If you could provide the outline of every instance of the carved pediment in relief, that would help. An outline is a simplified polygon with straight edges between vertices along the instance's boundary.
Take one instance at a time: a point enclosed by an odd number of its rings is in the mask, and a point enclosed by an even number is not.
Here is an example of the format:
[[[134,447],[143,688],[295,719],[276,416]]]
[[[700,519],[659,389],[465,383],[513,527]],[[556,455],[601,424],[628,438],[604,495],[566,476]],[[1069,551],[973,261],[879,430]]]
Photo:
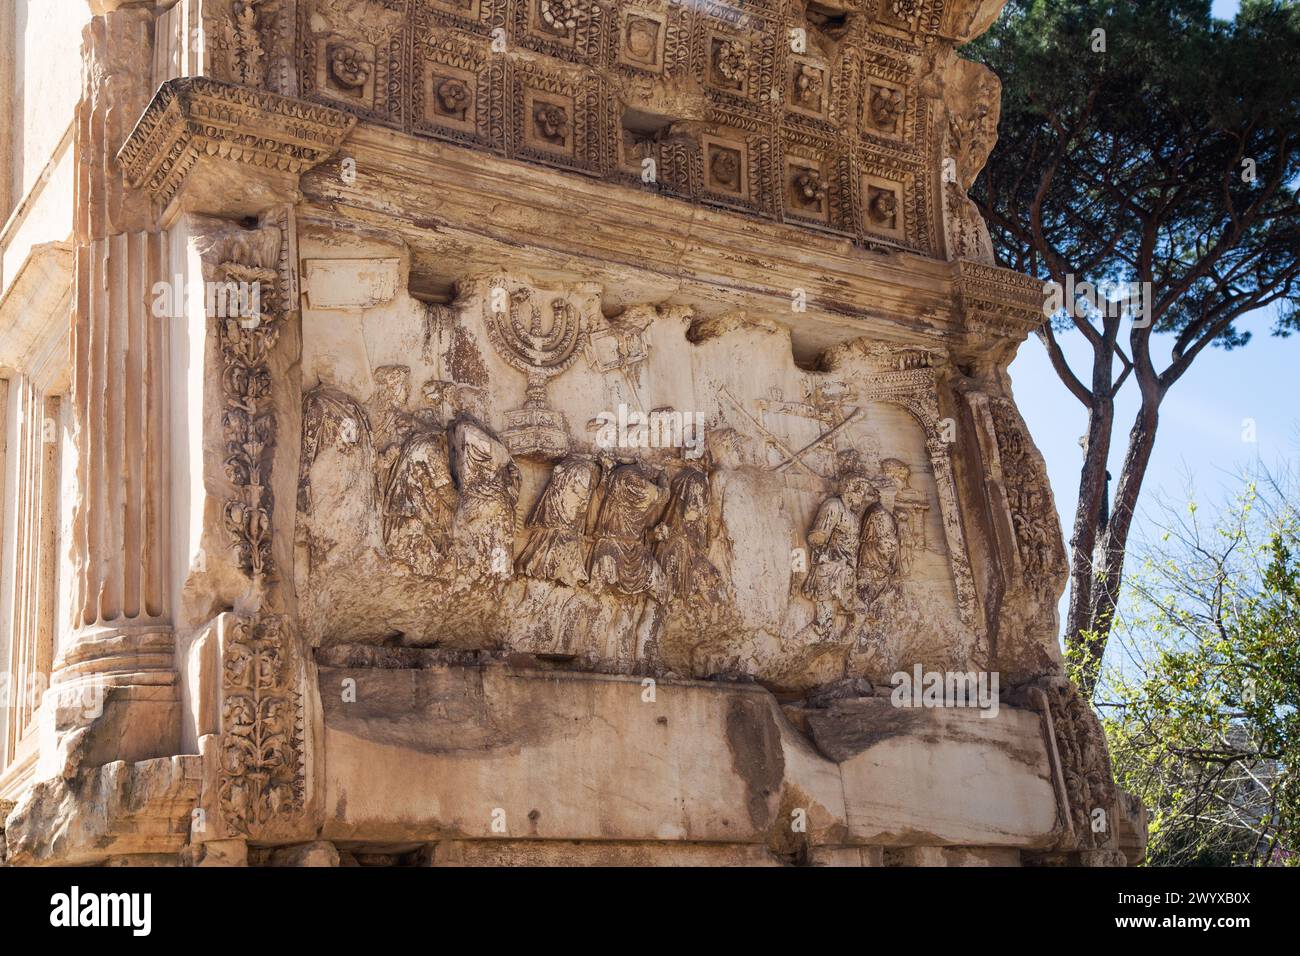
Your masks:
[[[827,354],[821,372],[795,367],[787,331],[737,312],[710,320],[684,307],[640,304],[606,318],[597,287],[495,271],[462,279],[450,304],[427,304],[404,297],[347,310],[303,309],[304,409],[297,534],[301,625],[314,645],[389,642],[459,651],[520,652],[596,670],[761,680],[773,686],[806,689],[857,676],[884,679],[901,665],[978,666],[986,657],[938,398],[947,361],[941,350],[859,342]],[[308,263],[306,275],[334,275],[352,260],[338,259],[330,270]]]

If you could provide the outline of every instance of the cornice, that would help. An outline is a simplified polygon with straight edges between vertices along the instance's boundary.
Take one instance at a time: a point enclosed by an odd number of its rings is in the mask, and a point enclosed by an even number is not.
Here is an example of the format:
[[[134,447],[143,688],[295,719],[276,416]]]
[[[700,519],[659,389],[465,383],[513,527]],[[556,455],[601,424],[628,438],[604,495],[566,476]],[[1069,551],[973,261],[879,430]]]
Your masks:
[[[344,176],[334,163],[322,165],[300,183],[307,203],[301,218],[325,227],[343,217],[376,236],[387,235],[409,247],[417,271],[423,262],[452,272],[527,255],[530,270],[583,271],[606,275],[627,301],[710,302],[716,308],[761,308],[802,334],[805,356],[868,332],[899,341],[974,349],[993,331],[1000,348],[1008,335],[1023,338],[1036,325],[1042,290],[1036,282],[1009,270],[967,261],[948,262],[905,252],[883,253],[790,224],[762,221],[730,211],[699,206],[652,190],[592,180],[362,123],[348,140],[347,154],[356,176]],[[807,312],[792,313],[791,296],[800,288],[806,294]]]
[[[333,154],[356,123],[355,118],[335,109],[203,77],[184,77],[163,83],[117,155],[130,186],[147,190],[159,208],[167,206],[181,190],[192,169],[203,159],[212,158],[295,178]]]

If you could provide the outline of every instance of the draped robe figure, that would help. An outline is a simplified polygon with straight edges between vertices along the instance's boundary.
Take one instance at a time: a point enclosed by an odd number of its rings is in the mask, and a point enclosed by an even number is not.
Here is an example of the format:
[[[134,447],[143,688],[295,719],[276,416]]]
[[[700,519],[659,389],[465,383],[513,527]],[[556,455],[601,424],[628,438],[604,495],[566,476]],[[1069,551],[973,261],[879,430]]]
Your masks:
[[[610,586],[627,595],[647,595],[658,600],[662,595],[663,573],[647,542],[648,530],[654,523],[667,495],[664,478],[653,478],[639,464],[623,464],[614,468],[609,476],[596,527],[596,537],[590,560],[589,575],[592,586],[597,590]]]
[[[528,577],[559,582],[572,587],[588,580],[585,558],[584,537],[590,500],[599,479],[599,467],[590,457],[570,456],[559,462],[554,468],[546,487],[537,501],[527,521],[528,539],[516,563],[517,572]]]
[[[483,576],[505,579],[511,578],[513,566],[512,555],[517,503],[522,477],[505,444],[473,421],[461,420],[454,426],[452,448],[453,471],[460,494],[453,524],[458,566]]]
[[[842,481],[840,494],[826,499],[821,505],[808,538],[811,549],[811,566],[802,588],[804,595],[815,602],[816,612],[814,623],[815,630],[824,637],[831,631],[837,609],[852,614],[858,609],[856,564],[858,559],[861,514],[865,503],[866,483],[864,478],[854,476]]]
[[[875,503],[868,508],[863,518],[857,564],[857,593],[863,604],[870,604],[876,601],[892,586],[898,575],[900,564],[900,543],[899,526],[893,514],[880,503]]]
[[[401,445],[382,490],[382,537],[389,555],[424,575],[432,574],[438,561],[450,551],[452,526],[457,504],[457,497],[448,462],[447,438],[444,431],[431,429],[415,433]]]
[[[664,572],[668,597],[688,601],[698,597],[719,600],[720,574],[706,556],[708,548],[709,485],[707,474],[695,468],[686,468],[672,480],[670,499],[664,520],[656,529],[655,556]]]

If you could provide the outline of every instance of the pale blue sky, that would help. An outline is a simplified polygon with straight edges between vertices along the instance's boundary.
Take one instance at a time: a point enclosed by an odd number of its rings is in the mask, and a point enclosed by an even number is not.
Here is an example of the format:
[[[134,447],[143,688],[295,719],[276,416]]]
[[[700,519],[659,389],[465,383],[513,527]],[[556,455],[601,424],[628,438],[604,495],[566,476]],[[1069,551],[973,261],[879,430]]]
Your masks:
[[[1300,456],[1300,403],[1296,400],[1300,378],[1300,336],[1282,339],[1268,335],[1274,319],[1271,313],[1252,316],[1240,326],[1256,333],[1250,345],[1231,352],[1209,347],[1164,399],[1154,455],[1144,483],[1135,530],[1139,535],[1151,525],[1146,515],[1157,495],[1179,504],[1192,492],[1202,507],[1212,509],[1240,486],[1233,476],[1261,459],[1268,466]],[[1077,441],[1087,430],[1085,409],[1061,384],[1036,337],[1029,338],[1010,367],[1014,394],[1036,442],[1044,455],[1067,542],[1070,535],[1076,501],[1082,452]],[[1129,380],[1118,399],[1110,471],[1117,478],[1138,403],[1135,383]],[[1076,372],[1086,383],[1090,376],[1090,349],[1077,332],[1062,335],[1061,342]],[[1230,19],[1239,7],[1238,0],[1214,0],[1214,15]],[[1168,359],[1169,336],[1156,336],[1154,354],[1160,369]],[[1254,420],[1254,444],[1242,439],[1246,419]]]

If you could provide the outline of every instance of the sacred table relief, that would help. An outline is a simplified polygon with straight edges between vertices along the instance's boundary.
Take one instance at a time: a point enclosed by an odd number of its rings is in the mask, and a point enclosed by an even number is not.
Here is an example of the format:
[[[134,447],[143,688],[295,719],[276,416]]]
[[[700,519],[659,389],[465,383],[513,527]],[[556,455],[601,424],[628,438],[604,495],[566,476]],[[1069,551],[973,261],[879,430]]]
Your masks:
[[[65,475],[68,531],[23,518],[17,576],[40,595],[45,539],[63,551],[74,594],[58,614],[18,613],[12,670],[48,681],[44,697],[0,730],[0,855],[7,864],[362,865],[558,864],[917,865],[1136,864],[1146,842],[1144,809],[1115,787],[1101,723],[1063,671],[1057,633],[1067,554],[1044,463],[1016,406],[1006,368],[1042,318],[1043,289],[995,262],[987,230],[967,194],[996,141],[1000,84],[958,51],[999,16],[1002,0],[180,0],[145,4],[88,4],[73,147],[81,180],[67,198],[72,240],[36,255],[0,308],[29,303],[0,355],[26,485],[11,492],[37,501]],[[33,458],[27,409],[68,409],[67,462]]]

